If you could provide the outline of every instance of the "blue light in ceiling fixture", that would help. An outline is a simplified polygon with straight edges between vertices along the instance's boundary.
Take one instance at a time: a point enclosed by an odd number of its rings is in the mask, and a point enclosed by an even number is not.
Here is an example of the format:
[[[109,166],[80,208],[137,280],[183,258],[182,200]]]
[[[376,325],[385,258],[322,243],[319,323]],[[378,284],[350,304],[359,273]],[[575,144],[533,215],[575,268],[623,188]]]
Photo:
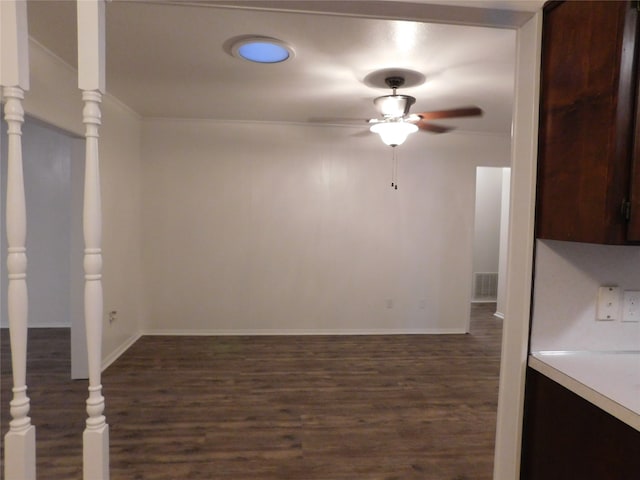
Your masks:
[[[278,42],[270,39],[261,39],[259,40],[251,40],[243,43],[237,47],[237,53],[241,58],[258,63],[278,63],[287,60],[291,55],[291,50]]]
[[[294,56],[293,49],[288,45],[282,41],[276,38],[253,35],[242,35],[242,36],[228,39],[223,46],[224,51],[232,56],[257,63],[279,63],[288,60]]]

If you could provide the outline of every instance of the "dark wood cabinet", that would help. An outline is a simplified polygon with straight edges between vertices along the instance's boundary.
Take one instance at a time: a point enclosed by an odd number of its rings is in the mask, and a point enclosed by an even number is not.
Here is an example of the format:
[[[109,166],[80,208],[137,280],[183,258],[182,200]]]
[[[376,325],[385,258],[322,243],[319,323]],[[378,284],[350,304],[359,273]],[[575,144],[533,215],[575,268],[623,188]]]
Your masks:
[[[570,1],[547,3],[544,8],[540,103],[540,118],[536,223],[537,238],[607,244],[640,243],[640,118],[638,78],[638,60],[640,28],[638,24],[638,2],[620,1]]]
[[[523,449],[520,480],[640,480],[640,432],[614,417],[533,369],[527,368],[526,395],[523,434]]]

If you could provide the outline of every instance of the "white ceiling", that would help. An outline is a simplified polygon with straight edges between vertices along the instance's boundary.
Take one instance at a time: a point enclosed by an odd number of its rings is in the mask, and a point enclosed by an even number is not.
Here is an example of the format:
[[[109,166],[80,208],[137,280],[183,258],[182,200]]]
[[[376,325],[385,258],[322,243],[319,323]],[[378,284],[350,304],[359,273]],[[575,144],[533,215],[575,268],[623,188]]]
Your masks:
[[[107,30],[107,90],[144,117],[169,117],[251,121],[342,123],[377,116],[372,99],[391,92],[365,83],[366,76],[380,69],[400,68],[418,71],[426,77],[424,84],[401,91],[418,98],[412,112],[478,105],[486,112],[482,118],[438,121],[462,130],[506,134],[510,132],[516,33],[510,29],[359,17],[350,12],[346,15],[309,13],[255,9],[275,4],[293,11],[291,6],[302,2],[183,2],[114,0],[106,4]],[[74,1],[28,1],[29,34],[70,64],[76,65],[76,34]],[[295,58],[281,64],[267,65],[252,64],[230,56],[222,47],[230,39],[248,33],[279,38],[294,47]],[[309,2],[305,7],[320,7],[333,12],[350,7],[365,17],[388,17],[394,12],[402,12],[401,17],[427,19],[449,7],[410,4],[406,2]],[[489,14],[495,19],[504,20],[504,11],[463,8],[468,2],[458,2],[459,6],[447,11],[459,21]],[[541,2],[533,1],[520,4],[523,10],[534,10]],[[510,2],[499,2],[498,7],[510,6]]]

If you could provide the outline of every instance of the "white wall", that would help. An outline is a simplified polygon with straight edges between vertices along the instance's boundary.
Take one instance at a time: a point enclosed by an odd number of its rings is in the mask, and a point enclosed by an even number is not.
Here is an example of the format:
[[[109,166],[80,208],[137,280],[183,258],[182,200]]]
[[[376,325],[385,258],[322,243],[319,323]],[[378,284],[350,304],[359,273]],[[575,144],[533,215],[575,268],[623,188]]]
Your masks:
[[[476,177],[475,210],[473,252],[473,274],[480,273],[498,273],[500,242],[502,190],[502,168],[490,167],[478,167]],[[471,299],[483,301],[489,300],[486,298],[476,298],[474,293]],[[496,301],[495,296],[491,300]]]
[[[141,244],[142,233],[141,226],[142,185],[141,172],[141,120],[121,104],[108,97],[103,101],[103,126],[100,131],[100,153],[103,223],[103,278],[105,314],[110,311],[117,311],[117,321],[109,325],[105,317],[103,348],[104,357],[107,361],[115,357],[109,353],[114,353],[139,335],[141,322],[146,310],[143,295]]]
[[[553,241],[536,241],[536,258],[534,300],[531,337],[531,351],[550,350],[640,350],[640,323],[613,321],[596,321],[596,300],[599,285],[617,285],[623,290],[640,290],[640,246],[612,246]]]
[[[143,123],[143,256],[150,313],[144,328],[150,332],[227,333],[402,332],[464,332],[468,324],[471,276],[475,178],[475,167],[509,162],[509,138],[452,134],[440,136],[417,134],[397,149],[400,158],[399,191],[390,189],[391,151],[375,136],[356,136],[357,130],[332,127],[192,121],[148,120]]]
[[[23,125],[23,165],[27,218],[28,285],[29,293],[29,327],[69,327],[71,323],[70,305],[71,291],[70,285],[71,267],[71,206],[71,173],[74,163],[72,157],[73,144],[78,141],[69,135],[28,118]],[[0,272],[3,280],[7,278],[6,260],[7,250],[5,229],[6,213],[3,209],[0,215],[1,231],[0,246],[1,265]],[[7,161],[6,122],[2,122],[2,151],[1,184],[2,197],[6,197]],[[8,328],[7,307],[7,281],[2,281],[0,326]]]
[[[144,129],[144,173],[139,164],[140,119],[108,95],[104,97],[100,156],[102,169],[105,314],[103,356],[107,361],[138,335],[140,317],[148,331],[259,332],[465,331],[470,293],[475,169],[479,165],[505,166],[509,157],[509,138],[454,133],[440,136],[419,134],[411,138],[400,149],[400,191],[391,191],[389,185],[391,150],[373,136],[360,138],[350,129],[273,125],[224,124],[212,122],[148,121]],[[24,101],[27,113],[82,135],[80,94],[75,85],[75,72],[36,43],[31,43],[32,87]],[[145,295],[143,299],[140,254],[141,216],[144,225]],[[118,310],[118,321],[109,326],[105,312]],[[139,189],[144,175],[144,197]]]
[[[511,168],[502,168],[502,186],[500,224],[499,258],[498,271],[498,283],[496,309],[495,315],[501,318],[504,318],[505,307],[506,303],[507,281],[507,262],[508,242],[509,220],[510,187],[511,177]]]
[[[103,280],[105,313],[112,309],[119,312],[118,321],[110,325],[104,316],[103,357],[107,362],[139,334],[139,318],[144,317],[144,304],[141,293],[140,212],[141,199],[140,142],[140,118],[110,95],[104,95],[102,106],[102,126],[100,130],[100,152],[103,217]],[[50,124],[83,136],[81,92],[77,89],[77,72],[37,43],[30,41],[31,88],[25,95],[24,107],[27,113]],[[30,274],[34,266],[31,258],[32,252],[28,251]]]
[[[497,272],[498,268],[502,186],[502,168],[486,167],[477,168],[474,238],[473,272]]]

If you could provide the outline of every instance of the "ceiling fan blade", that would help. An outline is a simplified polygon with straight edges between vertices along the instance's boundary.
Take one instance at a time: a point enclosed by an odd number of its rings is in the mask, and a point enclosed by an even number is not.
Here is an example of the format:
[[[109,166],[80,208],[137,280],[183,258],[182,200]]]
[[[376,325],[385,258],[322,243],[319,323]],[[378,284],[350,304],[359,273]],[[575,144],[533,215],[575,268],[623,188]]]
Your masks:
[[[445,133],[450,131],[454,129],[454,127],[448,127],[425,122],[421,120],[421,121],[415,123],[421,131],[427,131],[433,133]]]
[[[361,118],[339,117],[311,117],[307,119],[308,122],[313,123],[331,125],[362,125],[370,122],[370,119]]]
[[[423,120],[428,120],[450,118],[464,117],[481,116],[484,112],[478,107],[470,106],[468,107],[464,107],[452,109],[417,113]]]
[[[357,132],[350,135],[350,137],[356,137],[358,138],[367,137],[375,134],[368,129],[365,129]]]

